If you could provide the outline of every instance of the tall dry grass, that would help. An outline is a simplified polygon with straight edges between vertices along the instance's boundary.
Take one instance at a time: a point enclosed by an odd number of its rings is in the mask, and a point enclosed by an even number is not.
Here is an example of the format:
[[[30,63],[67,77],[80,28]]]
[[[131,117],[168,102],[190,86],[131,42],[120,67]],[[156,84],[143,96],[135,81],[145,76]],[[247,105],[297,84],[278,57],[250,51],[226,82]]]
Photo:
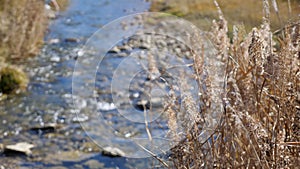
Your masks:
[[[221,57],[226,66],[225,89],[224,101],[223,105],[224,109],[222,119],[212,135],[204,142],[199,142],[199,135],[201,131],[195,123],[195,127],[187,131],[187,138],[171,150],[171,158],[172,164],[170,168],[276,168],[295,168],[299,167],[300,161],[300,54],[299,50],[300,36],[300,21],[288,24],[275,35],[271,32],[270,25],[270,5],[267,0],[263,0],[263,22],[259,28],[254,28],[247,34],[243,27],[234,26],[232,39],[228,37],[228,24],[218,4],[215,2],[220,16],[218,21],[214,21],[212,29],[209,35],[215,47],[218,51],[218,57]],[[203,69],[203,64],[201,56],[196,56],[194,67],[195,71]],[[171,111],[169,121],[169,127],[172,131],[177,121]],[[210,104],[205,104],[200,113],[203,115],[210,113]],[[209,93],[204,94],[205,101],[209,101],[210,97]]]
[[[44,1],[38,0],[0,0],[0,49],[0,56],[3,60],[10,61],[37,54],[42,43],[43,43],[43,39],[46,28],[46,17],[44,11]]]
[[[0,0],[0,97],[4,94],[9,94],[26,88],[28,81],[28,79],[24,72],[23,73],[21,69],[11,65],[14,61],[22,59],[29,56],[35,55],[38,53],[39,49],[43,43],[44,34],[47,27],[46,22],[46,16],[44,12],[44,1],[38,0]]]
[[[0,85],[0,93],[7,94],[11,93],[17,90],[26,88],[28,80],[25,74],[21,69],[11,65],[16,63],[15,61],[21,60],[27,57],[34,56],[38,53],[43,43],[45,33],[47,28],[47,23],[48,19],[45,10],[45,2],[42,0],[0,0]],[[57,0],[57,5],[61,10],[65,9],[68,3],[68,0]],[[21,64],[24,62],[19,62],[16,64]],[[20,65],[16,66],[20,68]]]

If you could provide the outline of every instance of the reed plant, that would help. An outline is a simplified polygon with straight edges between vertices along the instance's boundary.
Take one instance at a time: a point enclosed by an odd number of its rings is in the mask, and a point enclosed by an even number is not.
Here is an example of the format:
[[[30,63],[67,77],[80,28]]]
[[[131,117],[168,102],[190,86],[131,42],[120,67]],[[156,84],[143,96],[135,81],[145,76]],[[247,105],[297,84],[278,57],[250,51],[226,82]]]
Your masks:
[[[234,26],[232,39],[228,34],[228,23],[224,16],[218,3],[215,0],[215,4],[218,10],[219,19],[213,21],[212,27],[208,35],[213,43],[218,52],[216,57],[220,57],[226,66],[224,81],[224,89],[222,118],[218,126],[206,141],[200,142],[199,137],[201,131],[196,123],[193,129],[186,131],[186,138],[171,150],[170,158],[171,162],[170,168],[280,168],[295,168],[299,167],[300,161],[300,55],[299,51],[300,35],[300,21],[288,23],[281,29],[275,33],[271,31],[270,6],[268,0],[262,0],[263,12],[263,20],[261,26],[253,29],[248,33],[242,26]],[[168,124],[174,138],[178,138],[174,130],[177,121],[174,117],[174,112],[170,111]],[[203,104],[200,112],[195,111],[195,116],[208,114],[212,108],[209,104]],[[194,66],[194,70],[203,70],[203,62],[201,56],[196,56]],[[207,103],[214,99],[207,91],[203,97]],[[192,106],[196,104],[186,102],[185,105]],[[209,92],[210,86],[207,86]]]

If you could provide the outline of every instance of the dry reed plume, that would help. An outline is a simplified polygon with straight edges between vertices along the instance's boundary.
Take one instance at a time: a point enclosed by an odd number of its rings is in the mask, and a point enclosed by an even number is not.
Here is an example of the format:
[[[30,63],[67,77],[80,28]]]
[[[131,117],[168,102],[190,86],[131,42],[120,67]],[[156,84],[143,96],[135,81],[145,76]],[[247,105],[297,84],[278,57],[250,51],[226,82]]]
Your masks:
[[[206,142],[198,142],[199,131],[197,130],[198,126],[193,129],[188,131],[187,138],[174,148],[172,150],[171,161],[174,163],[169,167],[180,168],[287,168],[299,168],[300,160],[300,56],[299,50],[300,34],[300,22],[292,23],[287,25],[275,35],[270,31],[270,14],[268,1],[264,0],[263,5],[264,13],[263,22],[260,28],[253,28],[249,34],[240,26],[234,26],[232,40],[228,36],[228,32],[227,23],[217,3],[215,2],[219,12],[219,21],[214,21],[212,30],[209,34],[214,45],[218,52],[218,55],[226,65],[226,77],[225,92],[223,106],[224,107],[223,116],[218,126],[214,132]],[[203,65],[201,56],[196,56],[194,69],[197,75],[203,71]],[[172,109],[169,109],[169,127],[174,135],[174,130],[176,123]],[[211,91],[213,86],[208,86],[208,92],[204,93],[203,100],[208,103],[211,98]],[[202,115],[209,113],[211,108],[209,104],[204,104],[201,110]]]

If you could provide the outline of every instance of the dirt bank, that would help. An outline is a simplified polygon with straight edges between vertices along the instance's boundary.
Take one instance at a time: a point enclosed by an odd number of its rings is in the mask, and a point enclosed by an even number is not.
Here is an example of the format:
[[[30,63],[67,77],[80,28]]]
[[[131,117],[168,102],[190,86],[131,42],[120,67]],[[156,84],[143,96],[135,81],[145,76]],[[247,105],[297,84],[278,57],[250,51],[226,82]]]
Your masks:
[[[217,19],[218,17],[217,9],[213,1],[209,0],[202,0],[198,1],[194,0],[152,0],[151,11],[167,12],[184,18],[190,21],[202,29],[206,29],[210,28],[212,19]],[[250,31],[252,27],[257,27],[261,25],[263,13],[263,8],[262,1],[252,0],[247,1],[233,0],[217,0],[223,12],[225,17],[229,23],[229,30],[232,29],[232,24],[244,25],[247,31]],[[291,20],[299,19],[298,15],[300,11],[299,1],[295,0],[291,0],[290,11],[288,1],[278,0],[277,6],[278,10],[278,16],[275,10],[274,5],[270,3],[272,30],[274,31],[280,28],[284,25]]]

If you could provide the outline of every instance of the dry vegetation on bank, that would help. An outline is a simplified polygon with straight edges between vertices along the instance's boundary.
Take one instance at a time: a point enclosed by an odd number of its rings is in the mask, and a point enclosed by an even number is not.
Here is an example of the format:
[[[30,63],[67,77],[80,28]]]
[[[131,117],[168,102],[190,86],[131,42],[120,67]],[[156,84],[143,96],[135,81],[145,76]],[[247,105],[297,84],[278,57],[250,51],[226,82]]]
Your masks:
[[[216,2],[219,17],[218,21],[214,21],[209,36],[218,51],[218,55],[227,66],[226,71],[226,80],[224,100],[224,109],[223,116],[219,125],[209,139],[204,142],[199,142],[199,136],[201,132],[201,126],[196,126],[191,130],[187,131],[187,138],[174,148],[172,150],[172,154],[170,158],[173,163],[170,168],[275,168],[295,168],[299,167],[300,161],[300,55],[299,51],[300,35],[300,22],[298,21],[284,25],[284,28],[275,35],[271,31],[270,24],[271,20],[270,15],[270,5],[268,0],[263,0],[263,22],[259,28],[253,28],[248,34],[242,27],[234,26],[232,38],[228,37],[228,23]],[[203,116],[208,113],[211,108],[209,102],[212,101],[208,93],[202,93],[208,103],[200,111]],[[203,68],[201,56],[196,56],[198,61],[194,63],[194,69],[201,71]],[[169,125],[176,124],[176,118],[169,118]],[[193,112],[197,115],[200,112]],[[209,85],[207,91],[210,91]],[[169,126],[171,129],[175,126]]]
[[[38,0],[0,0],[0,20],[1,24],[0,31],[0,37],[1,41],[0,46],[0,56],[6,60],[4,61],[10,61],[30,56],[36,55],[40,47],[43,43],[43,39],[46,28],[46,17],[44,11],[44,1]]]
[[[213,1],[211,0],[152,0],[151,9],[149,10],[154,11],[165,12],[181,17],[190,21],[194,24],[202,29],[208,30],[211,26],[211,20],[218,18],[218,13]],[[261,17],[263,13],[261,6],[262,6],[262,1],[254,0],[243,1],[237,0],[219,0],[218,2],[223,12],[225,17],[228,21],[229,32],[232,33],[232,26],[237,24],[241,25],[242,24],[248,32],[254,27],[258,27],[261,22]],[[271,0],[270,3],[270,19],[272,23],[271,28],[274,31],[281,28],[291,20],[299,18],[300,9],[299,0]],[[275,1],[277,7],[274,9]]]
[[[44,13],[44,2],[40,0],[0,0],[0,68],[0,94],[8,94],[19,90],[17,89],[25,89],[28,82],[28,79],[25,73],[23,73],[21,69],[11,65],[14,61],[22,59],[25,57],[36,55],[38,53],[39,49],[43,42],[43,39],[46,28],[46,17]]]
[[[22,61],[24,58],[37,55],[40,49],[43,44],[44,36],[46,32],[48,19],[45,10],[45,2],[42,0],[0,0],[0,69],[0,93],[7,94],[11,93],[17,89],[25,89],[28,81],[24,72],[22,74],[22,70],[12,65],[17,61]],[[62,8],[59,8],[64,10],[69,0],[58,0],[58,5]],[[19,65],[23,62],[18,62],[18,67],[27,65]],[[9,86],[2,86],[7,85]]]

